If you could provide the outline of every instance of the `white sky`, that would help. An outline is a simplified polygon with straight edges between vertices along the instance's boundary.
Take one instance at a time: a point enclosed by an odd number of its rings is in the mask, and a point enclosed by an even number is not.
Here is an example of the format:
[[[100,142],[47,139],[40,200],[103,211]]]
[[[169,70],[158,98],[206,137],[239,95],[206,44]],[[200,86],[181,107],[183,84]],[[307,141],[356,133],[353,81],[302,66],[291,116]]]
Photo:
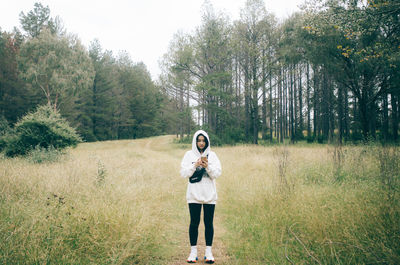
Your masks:
[[[0,15],[0,28],[4,31],[12,31],[14,26],[20,28],[19,15],[22,10],[26,14],[33,9],[35,2],[40,2],[45,6],[49,6],[51,17],[59,16],[64,24],[64,28],[70,33],[76,34],[85,46],[89,47],[90,42],[96,38],[100,41],[103,50],[112,50],[115,56],[122,50],[126,50],[134,62],[144,62],[151,74],[153,79],[157,79],[160,72],[158,62],[167,51],[174,34],[179,30],[190,33],[201,24],[202,6],[205,0],[92,0],[6,0],[1,4]],[[305,0],[264,0],[267,10],[282,19],[288,16],[295,11],[299,10],[298,6]],[[244,7],[246,0],[210,0],[215,11],[224,11],[233,21],[240,18],[240,10]]]

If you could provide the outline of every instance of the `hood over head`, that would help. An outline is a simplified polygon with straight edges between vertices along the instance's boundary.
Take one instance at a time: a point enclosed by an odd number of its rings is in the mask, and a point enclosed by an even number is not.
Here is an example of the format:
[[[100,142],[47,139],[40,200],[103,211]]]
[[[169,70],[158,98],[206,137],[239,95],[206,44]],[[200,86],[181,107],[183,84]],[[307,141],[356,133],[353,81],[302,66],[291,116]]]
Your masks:
[[[192,150],[194,153],[195,154],[200,157],[201,155],[198,149],[197,148],[197,136],[201,134],[202,135],[206,138],[207,138],[208,144],[208,146],[203,153],[202,156],[207,156],[209,154],[210,150],[210,140],[208,135],[205,131],[201,130],[197,130],[199,131],[196,131],[193,137],[192,144]]]

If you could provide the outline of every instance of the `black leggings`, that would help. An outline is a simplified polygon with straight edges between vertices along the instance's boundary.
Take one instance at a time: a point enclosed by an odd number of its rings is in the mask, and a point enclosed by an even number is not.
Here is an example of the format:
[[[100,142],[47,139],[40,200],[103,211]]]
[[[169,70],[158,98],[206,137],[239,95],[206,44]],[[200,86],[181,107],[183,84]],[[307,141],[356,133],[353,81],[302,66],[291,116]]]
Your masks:
[[[196,246],[198,237],[198,229],[200,222],[201,208],[203,204],[204,210],[204,216],[205,234],[206,246],[212,246],[214,232],[213,223],[214,214],[215,208],[215,204],[205,204],[189,203],[190,220],[189,233],[190,242],[191,246]]]

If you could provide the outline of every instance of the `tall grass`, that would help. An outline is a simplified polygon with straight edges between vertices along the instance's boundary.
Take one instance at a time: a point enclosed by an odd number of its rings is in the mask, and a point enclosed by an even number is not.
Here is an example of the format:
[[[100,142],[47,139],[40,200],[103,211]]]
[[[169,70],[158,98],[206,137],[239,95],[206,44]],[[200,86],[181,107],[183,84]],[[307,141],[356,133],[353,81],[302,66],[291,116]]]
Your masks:
[[[398,203],[398,193],[392,192],[398,188],[399,170],[398,163],[398,148],[388,152],[378,147],[342,147],[341,151],[333,147],[290,147],[266,148],[265,147],[242,147],[222,148],[218,151],[223,154],[224,175],[219,182],[219,188],[222,193],[220,206],[223,210],[225,223],[229,229],[226,238],[229,253],[235,257],[238,264],[400,264],[400,208]],[[387,177],[389,167],[391,176],[389,181]],[[390,201],[386,194],[390,194]]]
[[[175,242],[174,225],[179,223],[176,219],[184,205],[184,184],[178,175],[182,150],[173,149],[165,152],[155,152],[144,145],[150,143],[149,139],[142,141],[123,141],[80,144],[65,160],[54,163],[36,164],[17,158],[0,160],[0,264],[165,264],[170,257],[178,254],[173,251]],[[156,145],[168,140],[161,137],[154,140]],[[182,189],[176,189],[178,185],[182,185]]]
[[[189,219],[185,196],[186,182],[179,177],[179,167],[183,154],[191,145],[173,144],[170,136],[131,141],[114,141],[82,144],[54,162],[37,164],[25,159],[0,157],[0,264],[171,264],[181,264],[189,252],[187,231]],[[240,146],[213,148],[220,158],[224,173],[217,181],[219,199],[216,210],[215,248],[225,248],[231,264],[400,264],[399,149],[373,146],[357,147],[304,146],[270,147],[238,145]],[[222,257],[216,256],[217,263],[224,264]]]

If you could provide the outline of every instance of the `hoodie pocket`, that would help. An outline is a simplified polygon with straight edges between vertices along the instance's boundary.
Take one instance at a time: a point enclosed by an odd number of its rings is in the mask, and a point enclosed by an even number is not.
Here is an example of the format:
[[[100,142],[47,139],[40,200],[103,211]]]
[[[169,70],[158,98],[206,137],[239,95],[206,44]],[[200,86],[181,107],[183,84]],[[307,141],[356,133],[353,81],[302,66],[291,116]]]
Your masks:
[[[202,181],[197,183],[189,184],[189,187],[187,197],[188,200],[195,200],[199,202],[206,203],[212,202],[217,200],[217,195],[215,186],[212,180],[207,179],[203,179]]]

